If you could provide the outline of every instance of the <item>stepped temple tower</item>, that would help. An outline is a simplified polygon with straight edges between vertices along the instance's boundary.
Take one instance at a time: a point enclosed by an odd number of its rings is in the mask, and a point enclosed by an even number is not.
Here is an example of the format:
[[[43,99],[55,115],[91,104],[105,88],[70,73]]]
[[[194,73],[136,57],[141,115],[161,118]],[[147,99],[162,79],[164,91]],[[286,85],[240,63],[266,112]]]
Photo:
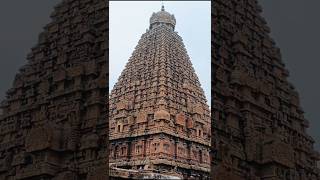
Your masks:
[[[143,34],[127,64],[109,96],[109,145],[110,151],[109,155],[110,167],[133,170],[136,169],[142,171],[155,170],[161,174],[176,174],[186,177],[200,177],[204,178],[209,176],[210,168],[210,156],[209,158],[211,129],[209,105],[207,105],[205,96],[186,50],[180,36],[174,31],[176,23],[175,17],[166,11],[162,5],[161,11],[151,14],[149,30]]]
[[[1,104],[3,112],[0,118],[0,180],[82,180],[107,179],[107,129],[106,108],[107,80],[106,76],[107,64],[106,60],[107,44],[107,0],[62,0],[51,15],[53,21],[47,25],[39,36],[38,43],[27,56],[28,61],[17,74],[12,87],[7,92],[6,98]]]
[[[212,55],[213,61],[213,111],[214,133],[213,146],[216,151],[215,157],[212,158],[214,163],[213,172],[216,180],[224,179],[243,180],[320,180],[320,172],[316,164],[320,158],[319,153],[313,150],[314,140],[307,134],[306,129],[309,125],[308,121],[304,118],[303,111],[300,106],[298,93],[291,84],[287,81],[288,73],[281,59],[280,51],[275,45],[274,41],[269,37],[269,30],[264,19],[260,15],[261,9],[256,0],[214,0],[212,14],[213,51]]]

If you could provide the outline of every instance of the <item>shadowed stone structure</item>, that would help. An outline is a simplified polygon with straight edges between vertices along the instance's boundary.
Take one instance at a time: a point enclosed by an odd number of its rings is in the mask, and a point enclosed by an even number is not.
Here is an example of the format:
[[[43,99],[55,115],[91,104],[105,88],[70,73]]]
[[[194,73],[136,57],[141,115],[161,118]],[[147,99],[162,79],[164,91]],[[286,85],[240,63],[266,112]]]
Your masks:
[[[12,88],[8,90],[6,99],[1,104],[3,112],[0,118],[0,180],[14,179],[35,180],[87,180],[106,179],[107,165],[107,125],[105,100],[107,89],[107,80],[106,75],[107,65],[106,60],[107,42],[107,0],[63,0],[55,9],[51,16],[53,21],[47,25],[39,36],[38,43],[27,56],[27,64],[21,68],[14,81]]]
[[[256,0],[214,0],[212,13],[213,49],[212,53],[213,63],[213,127],[214,133],[213,146],[216,151],[213,163],[215,164],[213,168],[214,179],[255,180],[320,180],[320,172],[316,165],[320,158],[319,153],[313,150],[314,140],[305,132],[309,125],[303,115],[303,111],[299,104],[299,96],[293,86],[286,80],[289,74],[281,60],[280,50],[276,47],[274,42],[268,35],[270,31],[265,21],[260,15],[261,9]]]
[[[150,21],[150,26],[146,33],[143,34],[127,64],[112,91],[109,98],[110,102],[109,109],[110,143],[110,166],[125,169],[139,169],[143,171],[148,171],[156,170],[162,174],[170,175],[171,174],[186,177],[199,177],[203,178],[208,177],[210,170],[210,163],[209,156],[211,131],[210,126],[210,112],[204,94],[182,41],[182,38],[174,31],[176,20],[174,16],[167,12],[162,7],[161,11],[152,14]]]

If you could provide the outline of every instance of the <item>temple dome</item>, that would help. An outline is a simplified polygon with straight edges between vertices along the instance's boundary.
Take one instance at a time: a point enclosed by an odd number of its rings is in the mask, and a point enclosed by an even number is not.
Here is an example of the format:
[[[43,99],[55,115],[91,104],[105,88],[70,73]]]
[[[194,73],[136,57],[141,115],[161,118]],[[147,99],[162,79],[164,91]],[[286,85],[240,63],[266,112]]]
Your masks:
[[[152,15],[150,19],[150,27],[154,27],[152,26],[155,25],[163,23],[169,25],[170,25],[174,28],[176,24],[176,20],[174,16],[174,15],[171,14],[166,11],[165,12],[164,6],[162,6],[161,11],[154,13]]]

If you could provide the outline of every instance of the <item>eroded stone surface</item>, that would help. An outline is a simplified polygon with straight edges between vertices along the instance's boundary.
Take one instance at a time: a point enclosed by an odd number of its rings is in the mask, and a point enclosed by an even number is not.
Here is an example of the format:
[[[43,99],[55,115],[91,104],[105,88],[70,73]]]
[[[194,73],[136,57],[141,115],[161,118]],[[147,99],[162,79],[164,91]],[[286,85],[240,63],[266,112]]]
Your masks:
[[[62,180],[79,179],[84,180],[96,175],[107,178],[105,174],[101,173],[101,168],[106,170],[107,154],[106,149],[107,125],[105,99],[107,79],[106,74],[106,68],[107,4],[105,0],[63,0],[55,9],[52,15],[52,22],[45,26],[44,31],[40,34],[38,43],[27,56],[28,61],[26,65],[21,68],[14,81],[12,88],[8,90],[6,99],[1,105],[3,111],[0,121],[0,179],[30,179],[35,180],[39,179]]]
[[[153,14],[150,21],[150,27],[145,34],[143,34],[126,66],[113,89],[110,95],[109,120],[110,132],[110,165],[120,168],[135,169],[159,169],[163,174],[178,173],[186,177],[195,176],[202,176],[203,178],[209,175],[210,169],[210,162],[209,157],[211,130],[210,129],[210,112],[204,94],[182,41],[182,38],[174,31],[175,25],[175,21],[174,16],[163,10]]]
[[[215,165],[213,171],[215,179],[237,179],[241,180],[256,179],[269,179],[275,180],[286,179],[299,180],[303,179],[313,180],[320,179],[320,172],[316,165],[320,158],[319,153],[313,150],[313,139],[306,133],[306,129],[309,125],[308,121],[304,118],[302,109],[299,104],[299,96],[293,86],[287,81],[288,73],[281,59],[280,51],[269,36],[269,29],[265,21],[260,15],[261,9],[256,0],[214,0],[212,10],[213,56],[213,115],[214,131],[213,146],[217,153],[213,161]]]

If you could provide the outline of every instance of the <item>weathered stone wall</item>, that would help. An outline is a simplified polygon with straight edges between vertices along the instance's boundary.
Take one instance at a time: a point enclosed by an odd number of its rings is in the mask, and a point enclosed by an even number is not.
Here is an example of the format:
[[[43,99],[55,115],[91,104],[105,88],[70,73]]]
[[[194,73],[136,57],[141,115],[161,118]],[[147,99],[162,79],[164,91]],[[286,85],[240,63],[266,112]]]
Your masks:
[[[207,176],[210,170],[209,152],[211,132],[210,125],[210,112],[204,94],[182,41],[182,39],[174,30],[175,20],[173,16],[164,11],[161,11],[152,15],[150,28],[141,38],[126,66],[113,89],[110,95],[110,105],[109,109],[110,129],[110,163],[115,164],[119,167],[134,168],[152,168],[162,170],[169,172],[179,172],[187,177],[193,174]]]
[[[320,158],[319,153],[313,150],[313,140],[306,132],[306,128],[310,125],[303,115],[303,111],[300,106],[298,94],[292,85],[286,80],[289,74],[281,60],[280,50],[276,47],[274,42],[269,36],[269,29],[265,21],[260,15],[261,9],[256,0],[214,0],[212,9],[213,57],[213,115],[214,133],[213,146],[217,153],[213,160],[215,164],[213,171],[216,179],[240,179],[244,180],[251,179],[291,179],[295,180],[306,179],[315,180],[320,178],[320,171],[315,165]]]
[[[107,66],[106,61],[107,41],[107,0],[63,0],[55,9],[51,16],[53,21],[47,25],[39,36],[38,43],[27,56],[28,63],[20,69],[15,78],[12,88],[8,90],[6,100],[1,103],[3,113],[0,119],[0,179],[66,179],[97,179],[97,177],[106,178],[107,160],[106,144],[107,130],[106,108],[105,103],[107,78],[106,74]]]

